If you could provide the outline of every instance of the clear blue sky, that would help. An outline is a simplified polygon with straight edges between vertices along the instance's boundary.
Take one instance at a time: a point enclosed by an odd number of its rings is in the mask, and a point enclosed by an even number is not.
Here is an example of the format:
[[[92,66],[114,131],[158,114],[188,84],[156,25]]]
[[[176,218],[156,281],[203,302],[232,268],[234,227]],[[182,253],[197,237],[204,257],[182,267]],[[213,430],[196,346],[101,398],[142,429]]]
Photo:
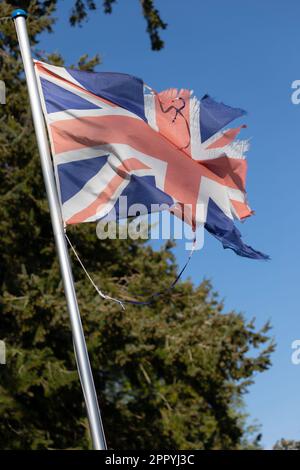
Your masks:
[[[299,257],[300,224],[298,207],[300,199],[299,175],[300,171],[299,139],[300,133],[300,107],[291,103],[291,82],[300,78],[300,3],[296,0],[285,2],[278,0],[253,0],[245,2],[238,0],[156,0],[163,19],[170,25],[163,35],[166,44],[162,52],[151,52],[138,0],[118,0],[112,16],[106,16],[102,12],[92,13],[89,21],[81,28],[69,28],[67,18],[71,4],[70,0],[65,0],[60,3],[55,34],[43,36],[39,47],[49,52],[58,51],[64,56],[68,65],[74,64],[81,55],[87,52],[91,55],[99,52],[104,63],[97,70],[127,72],[142,78],[157,90],[173,87],[191,87],[200,98],[206,92],[226,103],[246,109],[249,113],[245,120],[248,126],[243,135],[253,137],[249,157],[248,187],[249,201],[257,214],[240,227],[246,241],[254,247],[269,254],[273,260],[266,262],[259,262],[238,257],[229,250],[223,250],[219,243],[207,234],[204,250],[196,253],[187,272],[197,284],[205,277],[211,279],[215,288],[225,300],[225,308],[241,311],[249,318],[256,316],[258,327],[270,318],[278,348],[273,356],[273,366],[268,372],[258,375],[246,398],[247,408],[253,420],[257,419],[262,425],[264,447],[269,448],[281,437],[300,439],[300,367],[291,363],[291,342],[300,338]],[[180,265],[184,262],[186,255],[181,242],[175,252]]]

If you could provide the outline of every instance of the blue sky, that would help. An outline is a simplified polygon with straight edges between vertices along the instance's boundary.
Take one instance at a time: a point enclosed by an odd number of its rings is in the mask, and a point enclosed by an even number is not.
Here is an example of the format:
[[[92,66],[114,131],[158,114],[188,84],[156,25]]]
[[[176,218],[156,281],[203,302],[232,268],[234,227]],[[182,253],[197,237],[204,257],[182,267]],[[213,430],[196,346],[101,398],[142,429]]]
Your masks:
[[[126,72],[141,77],[155,89],[160,90],[170,87],[191,88],[199,98],[206,93],[228,104],[246,109],[249,113],[244,120],[248,126],[242,136],[252,137],[248,161],[249,167],[247,188],[250,202],[257,214],[240,227],[246,241],[254,247],[270,255],[272,259],[268,262],[254,261],[239,257],[229,250],[225,251],[215,239],[206,235],[204,250],[195,253],[187,273],[197,284],[205,277],[210,279],[225,303],[225,308],[243,312],[247,318],[256,317],[258,327],[270,318],[278,348],[273,356],[273,366],[268,372],[258,375],[246,398],[247,407],[252,419],[262,423],[263,443],[269,449],[280,437],[300,439],[300,367],[291,363],[291,342],[300,338],[299,260],[300,250],[299,244],[300,226],[298,204],[300,197],[299,175],[300,171],[299,139],[300,131],[300,107],[291,103],[291,83],[300,77],[300,3],[296,0],[285,2],[278,0],[255,0],[244,2],[237,0],[188,0],[156,0],[157,6],[163,18],[169,25],[163,36],[166,44],[162,52],[151,52],[138,0],[121,0],[115,5],[113,16],[104,15],[101,11],[91,14],[89,21],[81,28],[69,28],[67,19],[71,5],[69,0],[60,1],[54,35],[43,34],[39,48],[49,52],[58,51],[64,56],[68,65],[74,64],[83,53],[101,54],[103,63],[97,70]],[[175,250],[179,265],[183,263],[187,256],[182,242]]]

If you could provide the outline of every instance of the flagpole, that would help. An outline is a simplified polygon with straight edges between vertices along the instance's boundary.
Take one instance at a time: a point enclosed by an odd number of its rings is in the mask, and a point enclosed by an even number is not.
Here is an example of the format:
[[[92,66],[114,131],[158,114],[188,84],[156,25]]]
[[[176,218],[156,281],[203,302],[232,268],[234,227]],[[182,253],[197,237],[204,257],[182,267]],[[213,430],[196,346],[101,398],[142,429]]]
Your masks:
[[[107,449],[104,431],[103,427],[86,344],[79,310],[74,285],[68,252],[66,242],[62,217],[54,176],[47,135],[33,63],[26,23],[27,14],[24,10],[16,9],[11,15],[15,25],[25,72],[32,113],[34,125],[40,157],[42,170],[47,194],[53,230],[60,266],[70,319],[76,361],[86,406],[93,446],[95,450],[103,450]]]

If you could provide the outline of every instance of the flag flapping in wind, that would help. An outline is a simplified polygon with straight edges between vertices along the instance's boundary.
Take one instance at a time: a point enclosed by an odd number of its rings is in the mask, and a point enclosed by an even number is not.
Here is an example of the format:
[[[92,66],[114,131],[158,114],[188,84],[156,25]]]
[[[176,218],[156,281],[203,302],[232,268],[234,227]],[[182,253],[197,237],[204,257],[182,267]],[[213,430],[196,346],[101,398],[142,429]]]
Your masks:
[[[245,182],[247,166],[244,154],[249,146],[246,141],[236,139],[243,126],[223,130],[231,121],[244,115],[244,111],[215,101],[206,94],[199,102],[191,91],[171,89],[157,93],[136,77],[119,73],[95,73],[54,66],[36,61],[35,67],[51,144],[56,177],[60,196],[63,217],[66,225],[98,220],[113,213],[116,218],[128,217],[120,203],[120,196],[127,196],[126,210],[133,204],[143,204],[148,212],[162,205],[169,207],[171,212],[189,222],[194,228],[200,223],[227,248],[232,248],[238,255],[264,260],[267,256],[245,244],[238,229],[234,226],[234,219],[242,220],[252,214],[246,198]]]

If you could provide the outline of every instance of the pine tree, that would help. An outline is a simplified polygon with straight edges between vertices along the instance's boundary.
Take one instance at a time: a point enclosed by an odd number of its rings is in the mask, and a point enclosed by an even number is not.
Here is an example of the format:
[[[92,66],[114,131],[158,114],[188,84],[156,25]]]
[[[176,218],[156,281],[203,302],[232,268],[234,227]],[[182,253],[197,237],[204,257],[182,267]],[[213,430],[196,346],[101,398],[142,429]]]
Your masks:
[[[80,307],[109,446],[118,449],[150,449],[169,448],[192,449],[235,449],[249,446],[242,399],[257,372],[262,372],[270,367],[270,355],[274,347],[269,337],[269,323],[258,331],[253,322],[247,322],[241,314],[223,311],[223,305],[207,280],[196,287],[189,281],[179,283],[175,289],[146,307],[128,306],[124,312],[116,304],[101,300],[74,259],[74,274]],[[0,367],[0,445],[2,449],[18,449],[89,448],[90,444],[85,410],[75,365],[67,310],[55,250],[24,78],[13,24],[9,21],[0,23],[1,78],[7,85],[7,104],[0,107],[0,222],[1,244],[0,338],[6,342],[7,364]],[[170,242],[161,250],[155,251],[141,240],[98,240],[92,223],[71,228],[70,236],[94,278],[104,291],[116,296],[127,292],[133,296],[166,288],[176,275],[177,269]],[[30,2],[3,1],[0,5],[0,18],[9,15],[13,6],[26,7],[32,14],[28,21],[31,43],[36,47],[40,33],[50,29],[56,1]],[[80,68],[91,69],[98,61],[84,57],[79,60]],[[61,57],[51,55],[48,60],[61,64]]]

